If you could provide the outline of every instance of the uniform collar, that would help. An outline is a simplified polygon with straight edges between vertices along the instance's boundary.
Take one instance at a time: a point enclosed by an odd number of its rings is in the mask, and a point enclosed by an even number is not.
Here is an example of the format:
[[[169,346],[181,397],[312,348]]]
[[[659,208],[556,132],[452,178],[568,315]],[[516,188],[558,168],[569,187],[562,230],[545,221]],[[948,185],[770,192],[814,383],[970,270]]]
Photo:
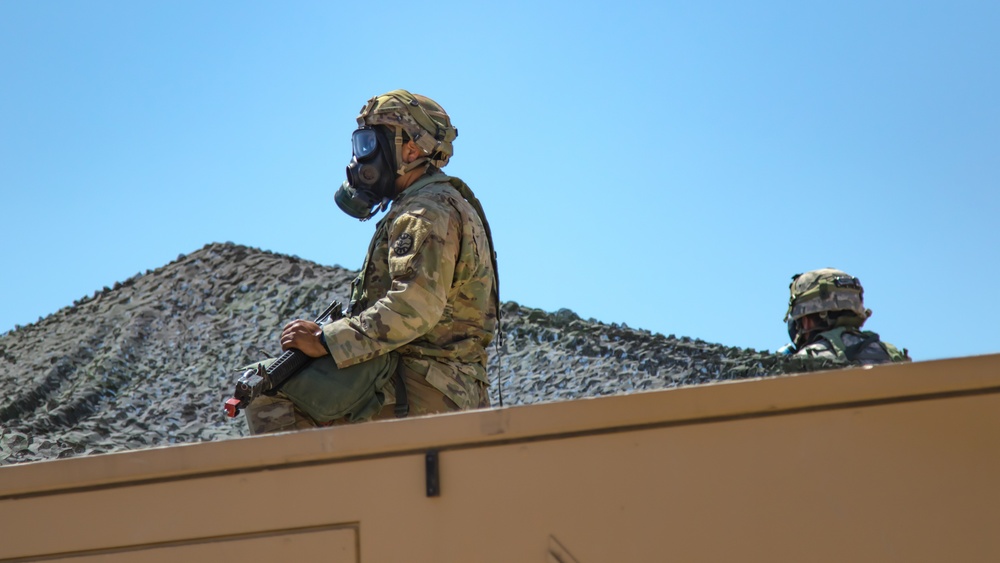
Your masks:
[[[400,193],[396,200],[397,201],[405,199],[409,194],[413,193],[430,184],[442,182],[447,180],[448,176],[439,170],[422,176]]]

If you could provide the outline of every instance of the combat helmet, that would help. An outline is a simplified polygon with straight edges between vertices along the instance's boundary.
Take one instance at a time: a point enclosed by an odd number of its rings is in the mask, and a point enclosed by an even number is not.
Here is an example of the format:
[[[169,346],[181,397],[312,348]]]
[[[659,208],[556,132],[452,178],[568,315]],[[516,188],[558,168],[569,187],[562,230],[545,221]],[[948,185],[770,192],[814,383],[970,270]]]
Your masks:
[[[443,108],[433,100],[425,96],[413,94],[406,90],[398,89],[370,99],[361,110],[357,120],[359,127],[383,125],[395,131],[395,154],[397,173],[402,174],[425,164],[441,168],[447,164],[454,153],[453,142],[458,135],[458,131]],[[404,142],[404,134],[422,149],[425,156],[405,165],[402,161],[402,146]]]
[[[871,310],[865,308],[863,301],[863,288],[859,279],[839,270],[831,268],[825,268],[794,275],[790,284],[790,299],[784,320],[788,323],[789,334],[793,341],[797,341],[798,332],[797,321],[808,315],[818,314],[825,323],[826,327],[845,326],[860,328],[871,315]]]

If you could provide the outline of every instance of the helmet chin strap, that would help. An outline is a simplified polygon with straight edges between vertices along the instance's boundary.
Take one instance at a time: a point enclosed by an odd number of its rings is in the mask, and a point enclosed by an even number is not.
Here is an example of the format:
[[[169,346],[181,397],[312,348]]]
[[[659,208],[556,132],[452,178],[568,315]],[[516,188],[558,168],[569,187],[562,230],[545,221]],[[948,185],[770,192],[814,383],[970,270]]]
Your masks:
[[[395,134],[394,141],[394,150],[396,165],[397,175],[401,175],[404,167],[402,156],[402,148],[403,144],[402,131],[402,127],[395,127],[394,130]]]
[[[418,168],[423,167],[425,170],[431,166],[431,161],[429,158],[423,157],[405,165],[401,168],[396,171],[397,175],[401,176],[413,170]]]
[[[427,156],[422,156],[409,163],[404,163],[402,154],[403,142],[402,128],[396,126],[394,142],[396,166],[396,172],[397,176],[401,176],[409,172],[422,166],[426,168],[430,166],[434,162]]]

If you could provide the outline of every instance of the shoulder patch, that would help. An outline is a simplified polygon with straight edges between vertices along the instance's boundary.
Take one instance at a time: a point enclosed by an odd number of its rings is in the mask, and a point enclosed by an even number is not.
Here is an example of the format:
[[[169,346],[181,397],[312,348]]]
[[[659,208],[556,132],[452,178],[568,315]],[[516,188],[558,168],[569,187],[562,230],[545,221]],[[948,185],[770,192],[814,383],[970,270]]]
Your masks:
[[[408,254],[413,248],[413,238],[411,234],[406,232],[400,234],[392,246],[393,251],[396,256],[402,256]]]

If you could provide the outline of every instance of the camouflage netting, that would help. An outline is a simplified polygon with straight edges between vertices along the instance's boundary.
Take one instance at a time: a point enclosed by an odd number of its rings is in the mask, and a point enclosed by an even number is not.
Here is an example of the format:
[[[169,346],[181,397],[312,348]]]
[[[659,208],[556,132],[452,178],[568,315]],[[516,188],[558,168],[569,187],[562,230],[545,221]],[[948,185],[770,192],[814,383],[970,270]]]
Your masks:
[[[275,355],[279,328],[294,318],[313,318],[335,298],[346,302],[356,272],[228,243],[209,245],[156,270],[107,287],[43,319],[0,336],[0,465],[245,436],[244,419],[228,419],[222,415],[222,404],[231,392],[237,374],[227,369],[260,359],[260,349]],[[492,394],[497,405],[496,378],[499,357],[505,406],[596,396],[802,371],[805,367],[775,355],[670,336],[580,318],[566,309],[553,314],[507,302],[503,307],[507,339],[501,354],[490,348]],[[809,366],[813,369],[840,366]]]

